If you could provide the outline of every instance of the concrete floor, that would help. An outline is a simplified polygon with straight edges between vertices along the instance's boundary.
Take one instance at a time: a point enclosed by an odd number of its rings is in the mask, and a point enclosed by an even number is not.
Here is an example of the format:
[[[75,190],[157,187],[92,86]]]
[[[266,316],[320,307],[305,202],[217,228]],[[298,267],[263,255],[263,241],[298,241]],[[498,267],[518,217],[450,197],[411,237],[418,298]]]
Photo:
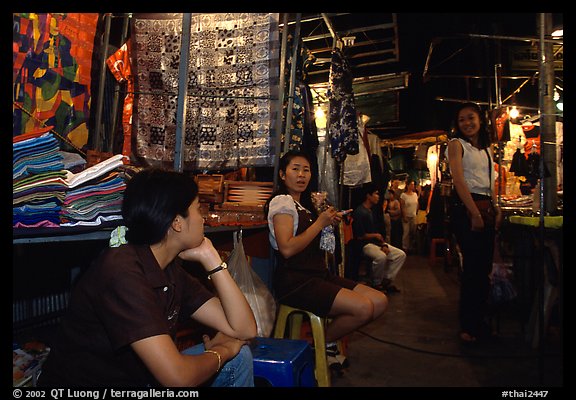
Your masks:
[[[458,339],[457,307],[459,286],[456,272],[446,271],[441,259],[431,268],[426,257],[410,254],[395,283],[403,292],[389,296],[389,308],[383,316],[348,337],[347,356],[351,365],[339,374],[332,373],[332,387],[465,387],[542,388],[563,386],[563,362],[561,338],[558,327],[553,326],[549,329],[542,352],[532,348],[525,332],[530,331],[518,318],[519,312],[513,305],[501,311],[498,319],[494,318],[494,327],[499,326],[499,336],[497,342],[470,348],[461,345]]]

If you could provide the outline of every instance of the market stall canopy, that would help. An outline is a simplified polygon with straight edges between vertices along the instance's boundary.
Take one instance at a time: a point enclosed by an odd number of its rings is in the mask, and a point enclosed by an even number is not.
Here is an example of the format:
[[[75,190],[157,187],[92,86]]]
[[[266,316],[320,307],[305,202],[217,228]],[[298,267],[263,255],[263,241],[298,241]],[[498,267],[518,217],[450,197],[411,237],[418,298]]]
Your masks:
[[[440,130],[432,130],[404,135],[396,138],[381,139],[380,142],[381,147],[391,146],[395,148],[408,148],[417,146],[421,144],[431,144],[447,142],[448,140],[448,136],[447,132]]]

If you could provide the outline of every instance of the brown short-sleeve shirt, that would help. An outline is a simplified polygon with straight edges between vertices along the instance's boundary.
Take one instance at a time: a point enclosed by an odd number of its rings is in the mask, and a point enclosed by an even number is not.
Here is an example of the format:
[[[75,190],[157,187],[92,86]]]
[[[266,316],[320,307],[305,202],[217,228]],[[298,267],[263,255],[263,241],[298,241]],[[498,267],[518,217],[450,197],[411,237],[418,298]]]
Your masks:
[[[42,369],[39,384],[57,386],[115,386],[156,384],[155,380],[129,345],[134,342],[154,335],[168,334],[175,339],[177,322],[188,318],[201,306],[214,295],[197,280],[189,274],[175,261],[162,271],[148,246],[128,245],[106,249],[75,285],[67,314],[61,322],[61,333]]]

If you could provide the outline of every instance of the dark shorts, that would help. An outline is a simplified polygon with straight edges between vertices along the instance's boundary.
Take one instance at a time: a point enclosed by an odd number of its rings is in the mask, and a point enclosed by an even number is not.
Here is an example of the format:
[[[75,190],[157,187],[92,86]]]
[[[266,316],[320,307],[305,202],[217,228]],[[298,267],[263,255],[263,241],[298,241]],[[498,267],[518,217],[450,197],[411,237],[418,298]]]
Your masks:
[[[290,271],[290,280],[293,284],[289,286],[279,285],[276,289],[277,300],[282,304],[310,311],[321,317],[327,316],[339,291],[343,288],[353,290],[358,283],[349,279],[330,274],[323,276],[315,276],[305,275],[301,273]],[[299,284],[295,284],[297,279]]]

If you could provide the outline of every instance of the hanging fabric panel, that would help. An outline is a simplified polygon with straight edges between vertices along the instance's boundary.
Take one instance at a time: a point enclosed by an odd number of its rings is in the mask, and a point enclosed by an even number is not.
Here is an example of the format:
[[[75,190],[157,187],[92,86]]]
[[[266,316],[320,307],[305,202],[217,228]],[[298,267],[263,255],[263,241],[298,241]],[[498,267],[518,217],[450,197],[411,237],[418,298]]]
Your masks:
[[[185,169],[206,169],[215,170],[246,167],[272,166],[274,157],[273,130],[278,113],[277,107],[278,89],[278,17],[278,13],[218,13],[214,14],[192,14],[191,26],[189,70],[184,134],[183,165]],[[174,160],[178,75],[182,28],[182,14],[134,14],[133,27],[136,101],[133,120],[136,139],[136,155],[151,163],[172,164]]]
[[[13,136],[25,133],[44,126],[53,126],[55,132],[68,139],[78,148],[87,144],[91,97],[91,71],[94,40],[98,21],[98,13],[13,13],[13,100],[16,106],[13,112]]]

